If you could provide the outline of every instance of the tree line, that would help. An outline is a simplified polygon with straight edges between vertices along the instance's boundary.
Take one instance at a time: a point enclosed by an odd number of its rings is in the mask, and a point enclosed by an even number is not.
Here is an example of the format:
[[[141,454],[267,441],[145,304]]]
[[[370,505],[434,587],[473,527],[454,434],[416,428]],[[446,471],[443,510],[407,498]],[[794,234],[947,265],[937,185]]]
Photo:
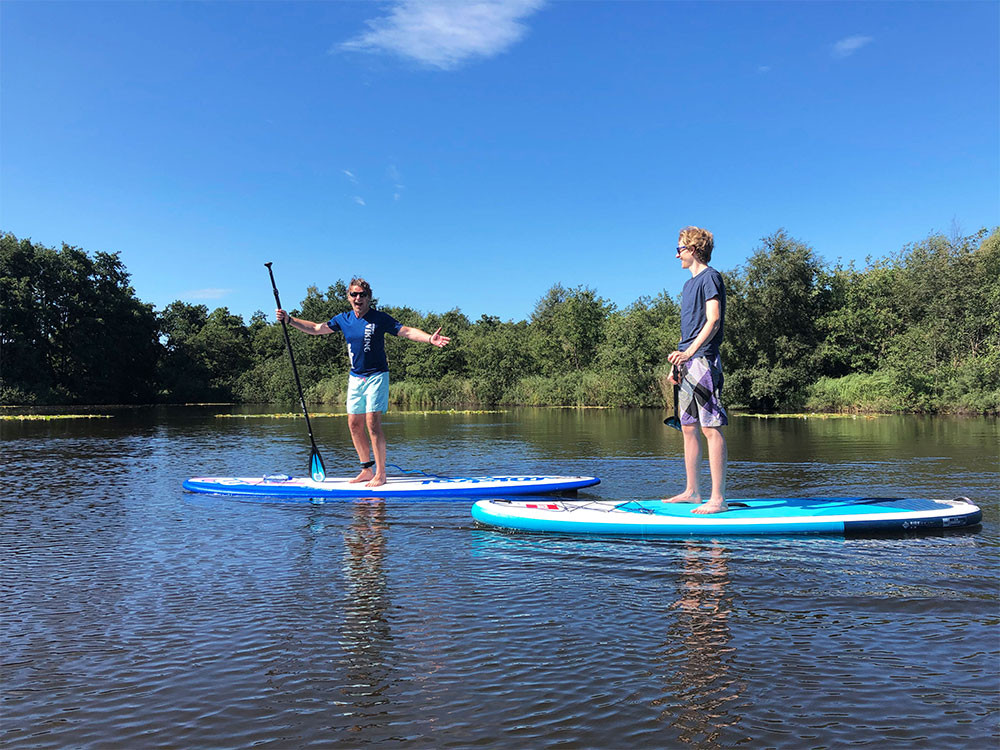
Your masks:
[[[762,412],[806,410],[1000,413],[1000,229],[961,237],[932,236],[863,266],[827,263],[808,245],[779,230],[764,238],[741,267],[723,272],[727,289],[724,402],[733,407]],[[297,399],[280,327],[259,310],[246,322],[226,309],[175,301],[159,311],[137,298],[119,253],[88,253],[77,247],[50,248],[5,232],[0,238],[0,403],[8,405],[228,402],[291,402]],[[618,308],[587,286],[567,288],[557,282],[538,300],[528,320],[506,321],[486,314],[473,322],[459,310],[424,314],[406,306],[376,305],[406,324],[430,331],[442,326],[453,342],[443,350],[408,345],[389,336],[386,341],[392,374],[391,403],[407,408],[513,404],[531,405],[656,406],[671,404],[666,357],[679,341],[679,301],[664,293]],[[307,400],[335,405],[344,401],[348,364],[341,336],[291,336]],[[323,290],[311,286],[293,315],[320,322],[349,309],[343,280]]]

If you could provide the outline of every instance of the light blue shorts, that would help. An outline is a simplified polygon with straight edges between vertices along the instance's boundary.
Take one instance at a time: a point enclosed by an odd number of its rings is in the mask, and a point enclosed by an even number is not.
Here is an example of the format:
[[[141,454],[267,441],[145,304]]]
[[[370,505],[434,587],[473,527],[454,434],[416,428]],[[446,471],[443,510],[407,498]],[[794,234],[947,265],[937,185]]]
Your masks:
[[[374,412],[386,412],[388,408],[389,384],[389,372],[382,372],[362,377],[350,373],[348,386],[346,406],[348,414],[362,414]]]

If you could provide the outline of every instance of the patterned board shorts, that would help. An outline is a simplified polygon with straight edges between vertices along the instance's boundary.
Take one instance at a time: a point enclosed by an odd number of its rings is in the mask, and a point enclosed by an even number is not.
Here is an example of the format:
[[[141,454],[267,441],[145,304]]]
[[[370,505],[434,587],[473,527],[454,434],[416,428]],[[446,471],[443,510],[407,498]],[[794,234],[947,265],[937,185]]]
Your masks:
[[[721,402],[722,370],[702,356],[691,360],[676,368],[682,377],[679,391],[678,404],[681,425],[700,424],[704,427],[721,427],[728,424],[728,417]]]

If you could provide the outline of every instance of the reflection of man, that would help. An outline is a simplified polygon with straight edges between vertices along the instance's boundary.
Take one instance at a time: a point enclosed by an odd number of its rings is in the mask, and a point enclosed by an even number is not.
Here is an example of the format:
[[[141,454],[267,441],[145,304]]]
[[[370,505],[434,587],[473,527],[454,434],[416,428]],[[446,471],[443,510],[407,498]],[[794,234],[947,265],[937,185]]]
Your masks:
[[[675,616],[657,660],[673,668],[667,688],[669,699],[653,702],[657,706],[666,705],[661,718],[677,730],[680,742],[696,747],[729,746],[741,738],[730,729],[740,725],[739,700],[746,687],[732,666],[735,655],[731,642],[733,638],[729,621],[734,609],[726,551],[724,546],[716,542],[686,542],[678,584],[678,598],[672,605]]]
[[[343,531],[345,544],[343,572],[348,597],[343,609],[343,620],[339,627],[340,640],[345,652],[346,668],[340,692],[351,707],[354,721],[362,720],[369,727],[378,725],[385,720],[384,695],[390,684],[391,667],[388,663],[392,634],[387,614],[390,607],[386,570],[386,549],[387,513],[385,499],[366,499],[355,502],[350,526]]]
[[[366,486],[374,487],[386,484],[386,442],[381,422],[382,413],[388,409],[389,379],[388,364],[384,344],[384,334],[389,334],[439,347],[445,347],[451,339],[440,334],[440,328],[431,335],[419,329],[405,326],[384,312],[374,309],[371,305],[372,294],[370,285],[363,278],[353,278],[349,286],[350,312],[341,313],[327,322],[319,323],[291,317],[282,309],[276,311],[278,321],[285,320],[293,327],[310,335],[328,335],[339,329],[344,334],[351,363],[347,395],[348,422],[353,443],[361,463],[361,472],[350,482],[366,482]],[[374,447],[374,460],[370,457]]]
[[[727,448],[721,428],[729,422],[721,402],[722,372],[719,348],[723,340],[726,297],[724,283],[720,273],[707,265],[711,258],[714,242],[712,232],[695,227],[686,227],[680,231],[676,257],[681,260],[682,268],[690,271],[692,277],[683,286],[681,308],[681,339],[678,349],[667,357],[673,366],[669,380],[679,386],[680,423],[684,441],[686,484],[684,491],[666,501],[673,502],[701,503],[698,473],[701,461],[701,453],[698,424],[707,442],[712,483],[711,495],[708,501],[691,511],[700,515],[730,510],[725,499]]]

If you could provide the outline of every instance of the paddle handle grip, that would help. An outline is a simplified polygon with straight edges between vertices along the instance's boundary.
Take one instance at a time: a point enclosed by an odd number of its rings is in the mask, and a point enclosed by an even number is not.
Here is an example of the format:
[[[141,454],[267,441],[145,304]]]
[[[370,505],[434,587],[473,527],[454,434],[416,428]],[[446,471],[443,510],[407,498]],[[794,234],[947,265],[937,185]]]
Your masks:
[[[272,262],[267,262],[263,265],[267,267],[269,274],[275,301],[278,309],[282,308],[280,300],[279,292],[277,288],[272,268]]]

